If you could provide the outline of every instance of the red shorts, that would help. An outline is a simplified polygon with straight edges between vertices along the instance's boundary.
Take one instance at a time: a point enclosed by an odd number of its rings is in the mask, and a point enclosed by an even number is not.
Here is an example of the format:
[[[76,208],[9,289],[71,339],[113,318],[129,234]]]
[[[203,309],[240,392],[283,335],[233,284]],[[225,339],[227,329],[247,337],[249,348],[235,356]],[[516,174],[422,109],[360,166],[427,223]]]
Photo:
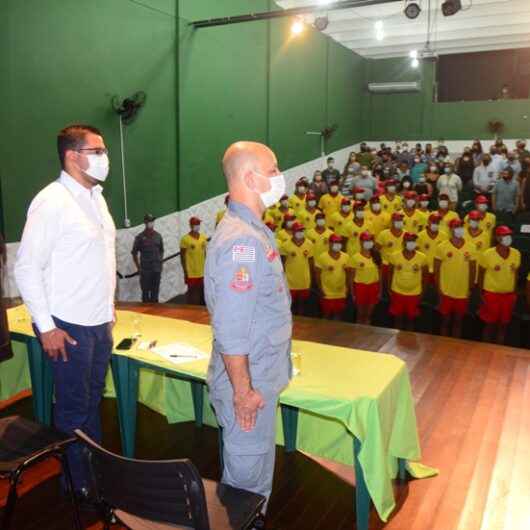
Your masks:
[[[346,308],[346,298],[336,299],[330,299],[320,298],[320,307],[322,312],[325,317],[343,313]]]
[[[371,284],[355,283],[353,284],[354,290],[355,303],[360,306],[370,306],[375,305],[379,302],[380,292],[380,282],[376,282]]]
[[[419,307],[421,299],[420,295],[404,295],[391,291],[389,313],[396,317],[405,315],[408,319],[414,319],[420,315]]]
[[[516,300],[516,293],[495,293],[484,290],[482,293],[483,301],[478,314],[481,319],[487,324],[494,324],[498,323],[506,325],[511,321],[514,307]]]
[[[468,299],[462,299],[446,296],[442,294],[440,298],[440,303],[438,309],[441,315],[446,316],[453,314],[462,317],[467,313],[468,305]]]
[[[293,301],[307,301],[310,296],[310,290],[308,289],[299,289],[295,290],[290,290],[291,297]]]
[[[202,287],[204,282],[204,278],[202,277],[200,278],[187,278],[186,283],[189,287]]]

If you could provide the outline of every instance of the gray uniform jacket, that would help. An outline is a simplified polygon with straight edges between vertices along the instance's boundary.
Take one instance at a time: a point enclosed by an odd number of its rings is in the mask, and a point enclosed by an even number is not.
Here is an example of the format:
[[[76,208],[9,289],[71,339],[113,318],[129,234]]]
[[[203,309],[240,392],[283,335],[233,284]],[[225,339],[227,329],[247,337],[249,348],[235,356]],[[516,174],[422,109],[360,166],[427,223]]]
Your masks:
[[[213,346],[207,381],[211,393],[220,395],[231,391],[231,384],[221,355],[248,355],[249,367],[253,387],[257,389],[265,396],[277,395],[288,383],[292,371],[290,353],[292,329],[291,300],[281,261],[273,234],[253,212],[243,204],[231,201],[228,210],[218,226],[208,246],[204,280],[206,302],[210,314],[213,333]]]

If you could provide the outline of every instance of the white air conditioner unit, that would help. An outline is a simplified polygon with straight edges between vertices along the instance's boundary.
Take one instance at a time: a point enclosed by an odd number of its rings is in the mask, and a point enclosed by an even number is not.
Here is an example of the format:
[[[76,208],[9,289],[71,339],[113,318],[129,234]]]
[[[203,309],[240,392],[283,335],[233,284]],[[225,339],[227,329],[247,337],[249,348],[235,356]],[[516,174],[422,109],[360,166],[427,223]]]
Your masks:
[[[411,82],[398,82],[376,83],[368,83],[368,90],[370,93],[379,94],[403,93],[418,92],[421,90],[421,85],[419,81],[415,81]]]

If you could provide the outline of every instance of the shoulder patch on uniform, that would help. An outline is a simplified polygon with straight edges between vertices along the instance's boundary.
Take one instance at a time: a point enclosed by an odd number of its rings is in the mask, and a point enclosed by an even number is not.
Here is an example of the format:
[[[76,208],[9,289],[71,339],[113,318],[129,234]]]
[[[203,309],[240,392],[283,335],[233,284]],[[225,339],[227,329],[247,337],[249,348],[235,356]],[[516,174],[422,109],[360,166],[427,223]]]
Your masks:
[[[253,288],[253,284],[249,272],[245,267],[241,267],[241,268],[237,270],[229,286],[234,290],[239,292],[243,292],[251,290]]]
[[[240,245],[234,245],[232,248],[232,258],[233,262],[246,263],[256,262],[256,249],[254,246]]]

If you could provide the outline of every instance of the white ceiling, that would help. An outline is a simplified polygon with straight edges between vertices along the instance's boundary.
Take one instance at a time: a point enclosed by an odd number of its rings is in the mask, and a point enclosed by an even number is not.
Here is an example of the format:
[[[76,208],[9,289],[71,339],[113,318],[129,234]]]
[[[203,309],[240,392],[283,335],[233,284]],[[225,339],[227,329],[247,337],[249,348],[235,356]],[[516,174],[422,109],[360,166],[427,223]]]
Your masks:
[[[430,0],[431,10],[431,47],[438,55],[445,54],[530,47],[530,0],[462,0],[463,10],[450,17],[443,17],[440,8],[443,0]],[[359,8],[344,9],[327,12],[329,25],[325,32],[337,41],[361,55],[370,58],[379,58],[405,56],[412,50],[422,51],[427,39],[428,10],[429,0],[415,0],[422,8],[420,15],[414,20],[407,19],[403,12],[406,2],[404,0],[391,3]],[[315,17],[325,15],[326,0],[277,0],[278,4],[285,9],[322,3],[322,12],[304,16],[306,21],[312,23]],[[375,21],[383,21],[384,38],[380,41],[376,39]]]

